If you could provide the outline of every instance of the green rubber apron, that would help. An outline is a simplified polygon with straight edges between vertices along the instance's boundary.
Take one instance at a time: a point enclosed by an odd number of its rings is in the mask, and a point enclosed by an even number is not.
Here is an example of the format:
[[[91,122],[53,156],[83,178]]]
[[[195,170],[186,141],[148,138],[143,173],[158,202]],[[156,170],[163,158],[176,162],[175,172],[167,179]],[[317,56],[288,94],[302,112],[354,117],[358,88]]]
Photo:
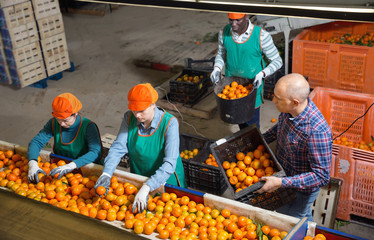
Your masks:
[[[54,142],[53,151],[55,154],[74,159],[76,159],[85,154],[89,151],[89,149],[85,139],[87,127],[91,122],[97,127],[95,123],[90,120],[80,116],[77,117],[81,117],[81,122],[76,135],[71,142],[67,143],[62,142],[61,130],[61,126],[54,117],[53,119],[52,126],[54,137]],[[103,165],[102,152],[102,146],[101,149],[100,156],[95,161],[95,163]],[[99,133],[99,129],[98,130]]]
[[[150,135],[140,135],[138,129],[137,121],[135,117],[132,113],[130,114],[128,136],[128,150],[130,162],[130,172],[144,176],[149,177],[155,174],[156,170],[158,170],[163,163],[163,160],[165,156],[165,135],[170,121],[173,116],[165,111],[156,130]],[[174,174],[171,175],[167,181],[168,184],[185,188],[186,187],[182,162],[181,157],[178,155],[176,168]]]
[[[261,28],[257,26],[254,27],[247,41],[243,43],[238,43],[233,40],[231,33],[231,25],[229,24],[224,28],[223,35],[223,43],[226,50],[226,56],[225,77],[233,76],[250,79],[254,79],[259,72],[263,70],[264,63],[260,39]],[[255,108],[258,108],[263,102],[263,89],[264,81],[260,86],[257,91],[256,99]]]

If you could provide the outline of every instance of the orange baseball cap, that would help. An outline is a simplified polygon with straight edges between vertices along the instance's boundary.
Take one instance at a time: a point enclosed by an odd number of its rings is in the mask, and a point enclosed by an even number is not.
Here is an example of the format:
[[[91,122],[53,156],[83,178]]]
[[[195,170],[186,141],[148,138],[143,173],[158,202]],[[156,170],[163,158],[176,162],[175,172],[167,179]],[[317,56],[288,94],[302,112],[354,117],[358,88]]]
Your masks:
[[[61,119],[65,119],[69,117],[73,114],[78,112],[82,107],[81,103],[73,94],[69,93],[64,93],[59,95],[54,99],[54,100],[52,104],[52,111],[53,109],[52,115],[57,118]]]
[[[245,15],[246,14],[238,13],[228,13],[228,18],[231,19],[240,19],[244,17]]]
[[[158,99],[158,94],[156,90],[148,83],[144,84],[139,84],[135,86],[129,91],[128,96],[128,102],[129,100],[128,109],[129,109],[133,111],[142,111],[148,108],[151,104],[155,103]]]

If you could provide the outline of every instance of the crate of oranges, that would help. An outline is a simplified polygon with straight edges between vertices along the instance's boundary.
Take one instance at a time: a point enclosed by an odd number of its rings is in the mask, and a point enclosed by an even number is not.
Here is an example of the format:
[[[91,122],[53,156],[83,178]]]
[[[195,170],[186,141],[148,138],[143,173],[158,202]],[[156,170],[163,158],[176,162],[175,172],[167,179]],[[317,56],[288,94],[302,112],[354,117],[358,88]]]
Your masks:
[[[200,98],[207,90],[210,82],[209,78],[209,74],[207,72],[189,69],[184,69],[180,75],[174,80],[170,80],[169,84],[170,88],[169,98],[173,101],[181,102],[188,104],[195,104]]]
[[[198,156],[203,149],[207,149],[209,145],[207,145],[211,142],[209,139],[198,136],[197,136],[184,133],[180,135],[180,154],[184,168],[185,178],[188,186],[189,184],[190,179],[189,174],[189,170],[188,172],[190,162]]]
[[[251,125],[251,126],[241,130],[231,136],[221,139],[210,145],[210,148],[218,164],[227,184],[233,199],[253,205],[251,194],[262,187],[263,183],[258,180],[263,176],[272,176],[281,177],[286,176],[284,171],[261,134],[256,125]],[[263,195],[263,198],[267,198],[272,196]]]
[[[227,189],[227,185],[224,178],[222,173],[220,170],[215,158],[208,147],[207,149],[202,150],[198,157],[189,162],[188,170],[189,174],[189,187],[199,190],[199,191],[211,193],[217,195],[221,195]]]
[[[293,41],[292,71],[309,77],[309,83],[311,88],[322,87],[332,88],[352,91],[357,92],[374,94],[374,69],[372,66],[372,59],[374,59],[374,50],[373,46],[374,40],[374,23],[364,23],[335,21],[304,29],[301,33],[296,36]]]

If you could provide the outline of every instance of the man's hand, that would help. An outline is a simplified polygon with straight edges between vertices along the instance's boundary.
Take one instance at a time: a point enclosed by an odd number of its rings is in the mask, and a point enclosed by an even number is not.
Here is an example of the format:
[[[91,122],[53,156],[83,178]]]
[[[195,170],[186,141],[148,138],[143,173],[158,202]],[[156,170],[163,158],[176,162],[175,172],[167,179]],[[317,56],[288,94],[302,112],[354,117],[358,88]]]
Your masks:
[[[150,188],[148,185],[144,184],[135,197],[132,209],[133,214],[134,213],[136,209],[136,206],[138,209],[138,213],[143,213],[143,211],[147,208],[150,189]]]
[[[43,173],[46,177],[47,175],[38,165],[37,160],[30,160],[28,163],[29,166],[28,177],[29,182],[34,183],[38,183],[39,181],[38,173]]]
[[[264,72],[262,71],[260,71],[255,77],[254,82],[253,80],[253,84],[254,88],[257,88],[261,86],[263,80],[262,80],[265,76]]]
[[[261,176],[260,181],[265,181],[265,183],[263,187],[256,192],[260,194],[266,192],[272,192],[276,190],[282,186],[282,179],[278,177],[275,177],[270,176],[266,177],[262,177]]]
[[[221,74],[221,69],[218,67],[214,67],[214,69],[210,76],[211,80],[213,84],[217,84],[220,80]]]
[[[96,192],[96,188],[100,186],[103,186],[106,190],[106,194],[108,191],[110,186],[111,180],[111,176],[108,174],[104,172],[99,178],[96,183],[94,187],[95,188],[95,192]],[[102,197],[101,195],[100,197]]]
[[[69,162],[71,163],[61,166],[60,166],[51,170],[49,174],[49,175],[53,177],[54,176],[57,174],[58,174],[58,179],[61,179],[61,177],[77,168],[77,165],[73,162]]]

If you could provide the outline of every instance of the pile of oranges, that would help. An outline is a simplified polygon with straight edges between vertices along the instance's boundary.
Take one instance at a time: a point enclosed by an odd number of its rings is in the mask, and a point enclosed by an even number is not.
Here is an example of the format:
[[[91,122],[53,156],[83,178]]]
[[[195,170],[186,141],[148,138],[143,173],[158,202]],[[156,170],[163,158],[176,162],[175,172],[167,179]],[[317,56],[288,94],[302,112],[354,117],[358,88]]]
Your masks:
[[[350,34],[348,33],[343,35],[337,36],[335,36],[329,39],[321,39],[318,41],[323,42],[324,42],[340,44],[359,45],[363,46],[367,46],[372,47],[374,43],[374,33],[372,32],[373,33],[359,34]]]
[[[303,240],[326,240],[326,238],[323,234],[319,233],[320,234],[317,234],[314,238],[309,236],[304,237]]]
[[[131,230],[137,234],[153,234],[162,239],[182,240],[195,239],[215,239],[219,240],[234,239],[245,239],[252,240],[259,239],[262,234],[262,240],[282,240],[288,233],[266,225],[256,224],[249,218],[233,214],[227,209],[218,210],[193,201],[187,196],[178,197],[175,193],[166,193],[156,196],[149,196],[147,210],[142,213],[131,211],[135,196],[138,191],[137,187],[127,182],[121,183],[115,176],[111,178],[111,183],[107,195],[100,197],[95,194],[105,194],[105,189],[101,193],[99,188],[95,191],[94,186],[98,178],[97,176],[84,177],[79,173],[68,173],[59,180],[52,176],[39,175],[40,182],[36,184],[28,183],[27,176],[28,168],[27,159],[10,151],[0,151],[0,157],[4,153],[5,158],[1,160],[3,166],[0,172],[0,186],[8,188],[16,194],[47,203],[63,209],[101,220],[124,222],[124,227]],[[61,160],[56,163],[38,162],[39,166],[48,174],[53,169],[66,163]]]
[[[68,173],[59,180],[51,176],[46,176],[41,173],[38,176],[40,180],[37,184],[29,183],[27,178],[28,168],[28,160],[16,154],[11,155],[9,151],[5,153],[0,151],[0,157],[2,153],[7,157],[11,156],[11,160],[6,161],[6,167],[4,171],[0,171],[0,187],[6,187],[17,194],[28,198],[47,203],[66,210],[71,211],[94,218],[111,221],[118,220],[123,220],[129,207],[130,208],[138,190],[135,186],[129,183],[120,183],[116,177],[112,177],[111,181],[111,185],[107,194],[102,197],[96,196],[95,190],[94,186],[98,178],[97,176],[84,177],[79,173]],[[64,165],[64,161],[61,160],[56,163],[42,162],[38,163],[39,167],[44,170],[47,174],[56,167]]]
[[[359,143],[355,143],[351,141],[348,140],[348,138],[343,136],[343,137],[333,140],[333,143],[344,146],[356,148],[368,151],[370,151],[374,152],[374,142],[367,143],[364,141],[359,141]]]
[[[197,149],[193,149],[192,151],[185,149],[187,150],[182,151],[180,154],[180,155],[182,159],[186,159],[187,160],[192,158],[196,156],[199,152],[199,150]]]
[[[239,84],[235,81],[233,81],[230,85],[226,85],[225,87],[222,91],[222,93],[217,94],[217,96],[223,99],[231,100],[241,98],[246,96],[252,91],[253,85],[251,84],[244,86],[240,84]]]
[[[176,81],[180,82],[181,81],[187,82],[198,83],[200,80],[201,79],[205,78],[204,77],[203,75],[197,76],[199,75],[194,75],[194,76],[186,74],[185,74],[181,76],[176,79]]]
[[[236,162],[223,161],[222,165],[225,170],[230,183],[236,189],[235,192],[238,192],[258,182],[262,176],[270,176],[275,173],[274,168],[274,161],[270,160],[270,156],[265,150],[264,145],[258,145],[257,149],[253,151],[248,152],[245,154],[242,152],[238,152],[236,155]]]
[[[212,166],[218,167],[218,163],[216,161],[215,156],[214,158],[213,154],[209,154],[208,158],[202,163],[205,164]]]
[[[161,196],[151,197],[148,202],[148,211],[143,213],[133,214],[128,214],[125,218],[125,227],[132,230],[138,234],[142,233],[148,235],[156,233],[158,238],[175,240],[180,239],[215,239],[219,240],[234,239],[246,239],[251,240],[258,239],[261,234],[263,239],[280,240],[284,238],[288,233],[266,225],[255,224],[251,219],[244,216],[238,216],[233,214],[227,209],[220,210],[206,206],[200,203],[190,200],[188,196],[177,197],[176,193],[163,193]]]

